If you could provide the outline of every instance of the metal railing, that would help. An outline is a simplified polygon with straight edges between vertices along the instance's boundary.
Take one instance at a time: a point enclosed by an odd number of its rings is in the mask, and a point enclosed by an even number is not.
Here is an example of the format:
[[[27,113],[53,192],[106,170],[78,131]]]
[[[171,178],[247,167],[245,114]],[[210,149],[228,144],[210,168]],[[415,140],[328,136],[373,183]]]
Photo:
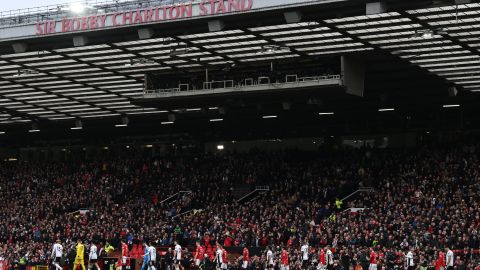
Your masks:
[[[92,8],[85,11],[85,14],[73,14],[64,8],[69,7],[72,3],[59,4],[5,11],[0,11],[0,28],[10,26],[35,23],[39,21],[50,20],[60,20],[65,17],[78,16],[84,16],[94,14],[100,14],[118,12],[168,5],[193,2],[194,3],[201,2],[197,0],[134,0],[86,0],[82,1],[77,1],[73,3],[79,3]]]
[[[254,87],[263,86],[276,86],[284,84],[287,85],[291,85],[295,84],[300,85],[303,83],[319,82],[327,80],[340,80],[342,76],[338,75],[324,75],[303,77],[299,77],[296,75],[285,75],[285,81],[279,82],[271,82],[270,78],[266,77],[251,78],[247,78],[240,82],[236,83],[232,80],[217,81],[203,82],[202,88],[198,89],[194,87],[186,87],[187,84],[181,84],[176,88],[161,89],[153,90],[144,90],[144,95],[167,95],[185,92],[213,91],[221,89],[238,90],[246,89]]]
[[[348,199],[358,193],[362,193],[367,192],[365,193],[372,192],[373,192],[374,189],[371,187],[362,187],[360,188],[354,192],[350,194],[342,199],[340,200],[343,201],[344,201]]]
[[[245,195],[236,201],[238,202],[238,203],[251,201],[252,200],[260,194],[261,194],[270,190],[269,186],[256,186],[255,189]],[[247,200],[248,196],[249,197],[251,196],[253,197],[249,199],[251,200]],[[253,196],[254,195],[256,196]]]

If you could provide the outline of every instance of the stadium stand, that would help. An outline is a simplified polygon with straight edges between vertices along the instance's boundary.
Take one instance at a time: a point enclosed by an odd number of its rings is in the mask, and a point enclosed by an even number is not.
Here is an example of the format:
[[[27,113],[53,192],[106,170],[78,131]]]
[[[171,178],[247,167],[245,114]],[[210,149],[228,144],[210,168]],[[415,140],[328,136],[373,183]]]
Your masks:
[[[261,261],[265,248],[271,247],[277,254],[283,246],[290,250],[291,268],[300,269],[300,245],[307,239],[314,264],[317,260],[318,248],[330,245],[334,251],[336,268],[367,264],[368,248],[375,248],[379,254],[379,264],[389,268],[404,266],[406,249],[414,248],[416,264],[434,266],[440,251],[447,247],[455,251],[457,265],[465,264],[469,270],[478,265],[480,242],[478,236],[480,217],[478,213],[480,189],[476,146],[460,146],[452,148],[434,149],[423,148],[414,152],[397,150],[347,149],[307,153],[297,151],[218,155],[130,160],[91,161],[73,164],[57,163],[44,164],[2,163],[1,184],[0,239],[4,245],[1,256],[14,266],[24,259],[31,265],[45,263],[49,258],[52,243],[58,238],[70,248],[77,238],[116,245],[124,238],[129,243],[132,257],[140,257],[143,252],[140,243],[152,240],[159,247],[171,247],[176,239],[185,247],[192,247],[198,239],[207,247],[207,254],[213,255],[216,240],[226,247],[246,247],[260,250],[256,259]],[[270,185],[271,191],[248,202],[240,204],[230,196],[234,186],[246,185]],[[359,183],[376,187],[373,192],[356,196],[338,210],[333,199],[355,189]],[[160,199],[189,187],[193,192],[170,203],[161,204]],[[366,208],[354,214],[349,208]],[[84,214],[78,213],[79,209],[89,209]],[[230,267],[237,268],[233,259]]]

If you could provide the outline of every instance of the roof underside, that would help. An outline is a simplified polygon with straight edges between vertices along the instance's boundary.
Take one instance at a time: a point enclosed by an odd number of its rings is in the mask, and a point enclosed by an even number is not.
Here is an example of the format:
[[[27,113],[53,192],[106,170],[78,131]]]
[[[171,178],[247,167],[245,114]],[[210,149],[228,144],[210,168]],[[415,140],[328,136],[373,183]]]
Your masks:
[[[247,65],[263,62],[293,60],[326,56],[377,52],[391,54],[443,79],[461,89],[480,92],[480,53],[477,49],[480,45],[480,3],[434,7],[396,11],[372,15],[361,15],[338,18],[313,19],[315,16],[306,16],[301,23],[263,25],[243,23],[237,27],[234,23],[228,24],[227,30],[217,32],[197,31],[185,34],[158,35],[146,40],[131,39],[127,40],[111,39],[115,42],[103,42],[81,47],[48,47],[24,53],[5,53],[0,56],[0,124],[7,124],[37,121],[53,121],[100,118],[106,117],[161,114],[168,112],[159,108],[145,107],[131,102],[143,94],[145,73],[170,74],[198,71],[207,68],[211,70],[222,69],[228,64]],[[258,53],[264,45],[275,45],[280,44],[289,49]],[[146,58],[153,61],[139,65],[128,65],[135,58]],[[172,56],[170,52],[174,49],[188,48],[188,53]],[[428,38],[418,34],[428,30],[434,31],[432,37]],[[35,70],[30,74],[26,73],[21,70]]]

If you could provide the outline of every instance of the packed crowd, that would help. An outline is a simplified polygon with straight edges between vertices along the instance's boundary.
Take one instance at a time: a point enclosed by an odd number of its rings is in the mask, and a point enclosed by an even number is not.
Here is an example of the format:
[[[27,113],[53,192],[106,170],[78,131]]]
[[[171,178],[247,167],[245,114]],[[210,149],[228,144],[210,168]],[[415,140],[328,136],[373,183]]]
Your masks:
[[[49,258],[52,244],[59,239],[68,246],[73,246],[76,239],[118,245],[123,238],[130,244],[154,241],[157,246],[172,246],[176,239],[183,247],[193,247],[198,240],[213,251],[217,242],[226,247],[253,247],[271,250],[279,263],[283,246],[288,250],[291,269],[301,269],[302,253],[299,247],[308,242],[311,263],[318,262],[320,247],[331,246],[334,253],[336,270],[359,266],[367,266],[371,247],[379,254],[379,267],[404,267],[407,252],[413,250],[416,267],[435,266],[441,250],[448,247],[455,251],[457,269],[475,269],[479,263],[480,195],[480,169],[477,156],[479,149],[473,145],[431,149],[425,148],[408,151],[368,149],[323,149],[316,153],[291,151],[283,152],[215,155],[207,154],[178,157],[41,164],[1,163],[0,179],[0,257],[16,263],[23,258],[30,263],[43,263]],[[238,203],[233,194],[234,188],[247,185],[269,185],[270,191],[245,203]],[[335,199],[354,190],[358,186],[374,186],[373,192],[359,194],[344,203],[342,209],[334,203]],[[263,252],[257,257],[252,256],[252,269],[263,269],[265,256]],[[343,210],[350,207],[365,208],[355,213]],[[193,191],[161,201],[183,190]],[[78,213],[78,209],[89,209],[85,214]]]

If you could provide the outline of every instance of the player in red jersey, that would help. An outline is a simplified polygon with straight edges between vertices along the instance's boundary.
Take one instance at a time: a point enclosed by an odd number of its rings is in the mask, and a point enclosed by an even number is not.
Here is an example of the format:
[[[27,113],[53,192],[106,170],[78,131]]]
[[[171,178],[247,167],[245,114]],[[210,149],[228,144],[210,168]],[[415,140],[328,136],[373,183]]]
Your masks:
[[[121,262],[122,268],[125,268],[127,264],[127,260],[129,256],[129,253],[128,246],[125,241],[126,240],[121,240],[122,254]]]
[[[374,248],[369,249],[371,250],[369,260],[369,270],[377,270],[377,255]]]
[[[204,258],[205,251],[204,246],[203,248],[198,240],[196,243],[196,251],[194,256],[195,262],[195,266],[199,267],[201,263]]]
[[[222,261],[221,268],[222,270],[226,270],[228,267],[227,256],[227,252],[222,246]]]
[[[242,269],[246,269],[248,268],[249,260],[250,259],[249,256],[249,251],[247,247],[244,247],[243,252],[243,258]]]
[[[324,249],[322,248],[320,248],[319,259],[320,265],[320,269],[326,269],[326,264],[327,266],[326,259],[326,254]]]
[[[284,248],[282,249],[281,258],[281,262],[280,269],[283,270],[289,270],[289,255],[286,249]]]
[[[442,251],[440,251],[439,254],[439,256],[435,262],[435,269],[438,270],[444,269],[446,268],[445,253]]]

